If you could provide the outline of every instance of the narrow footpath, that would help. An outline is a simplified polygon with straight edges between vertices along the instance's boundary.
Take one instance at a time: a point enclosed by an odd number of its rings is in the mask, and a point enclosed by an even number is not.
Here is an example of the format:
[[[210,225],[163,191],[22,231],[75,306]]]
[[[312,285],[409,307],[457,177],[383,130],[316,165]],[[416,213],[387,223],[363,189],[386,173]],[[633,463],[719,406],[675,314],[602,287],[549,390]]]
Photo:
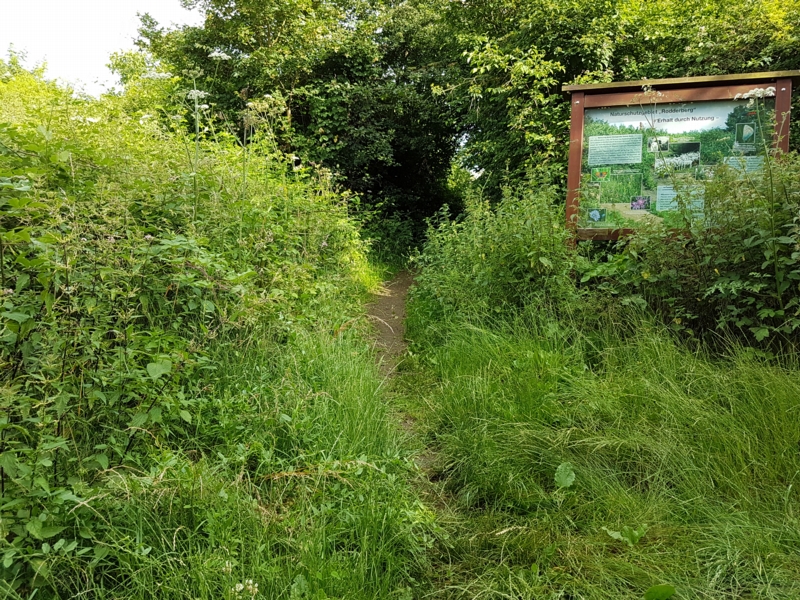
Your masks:
[[[390,391],[389,396],[399,399],[403,394],[402,378],[398,376],[398,368],[407,351],[406,330],[406,304],[408,292],[413,282],[413,274],[403,269],[376,294],[374,301],[367,306],[367,313],[374,326],[376,354],[378,365],[386,381],[386,386]],[[395,407],[399,426],[408,437],[410,443],[416,450],[415,462],[425,481],[423,494],[430,495],[429,480],[433,474],[432,469],[435,462],[435,455],[430,449],[426,448],[420,432],[416,430],[414,418],[401,406],[404,403],[400,402]]]
[[[408,442],[414,453],[414,461],[419,471],[414,483],[423,501],[436,513],[441,524],[453,524],[455,517],[452,508],[452,499],[444,488],[444,481],[439,477],[438,456],[434,449],[426,444],[424,432],[420,431],[418,422],[409,409],[409,405],[405,396],[410,393],[418,394],[420,390],[416,372],[400,372],[398,368],[406,355],[406,303],[409,289],[413,283],[413,274],[405,270],[400,272],[377,293],[373,301],[367,307],[368,318],[373,322],[375,335],[376,360],[385,380],[399,427],[407,437]]]
[[[400,272],[377,293],[375,299],[367,308],[368,315],[375,328],[376,334],[376,345],[378,362],[384,377],[392,377],[405,352],[407,345],[405,338],[406,301],[408,292],[413,280],[412,274],[405,270]]]

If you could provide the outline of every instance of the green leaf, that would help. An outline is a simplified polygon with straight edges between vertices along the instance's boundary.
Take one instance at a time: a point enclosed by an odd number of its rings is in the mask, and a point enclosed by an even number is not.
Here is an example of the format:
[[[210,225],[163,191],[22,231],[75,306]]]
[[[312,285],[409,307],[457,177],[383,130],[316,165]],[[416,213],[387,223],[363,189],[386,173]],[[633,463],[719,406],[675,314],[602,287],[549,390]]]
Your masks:
[[[93,567],[100,563],[100,561],[106,557],[110,553],[110,549],[107,547],[98,545],[94,547],[94,559],[89,563],[89,567]]]
[[[103,470],[108,469],[109,463],[109,457],[105,454],[97,454],[94,458],[100,465]]]
[[[156,362],[148,363],[146,368],[148,373],[153,380],[158,380],[162,376],[170,373],[172,368],[172,363],[169,361],[160,361]]]
[[[15,454],[11,452],[5,452],[0,455],[0,468],[3,468],[10,477],[16,477],[18,470],[18,461]],[[1,507],[0,510],[6,510],[6,507]]]
[[[42,539],[41,530],[42,532],[42,521],[38,518],[35,517],[26,522],[25,528],[33,537],[38,539]]]
[[[145,424],[147,420],[148,414],[143,412],[135,414],[129,425],[130,427],[137,428],[141,427]]]
[[[30,275],[23,273],[18,276],[15,284],[16,292],[18,293],[26,288],[30,281]]]
[[[61,243],[61,238],[57,237],[57,235],[52,232],[47,232],[37,239],[41,244],[57,244]]]
[[[188,411],[184,410],[181,410],[179,414],[182,419],[188,423],[191,423],[192,419],[191,415]]]
[[[162,410],[158,407],[153,407],[149,413],[151,423],[158,423],[162,422]]]
[[[3,312],[2,315],[4,318],[15,321],[19,323],[22,323],[30,319],[30,315],[24,313],[14,312]]]
[[[3,559],[3,564],[2,562],[4,568],[9,568],[13,564],[16,551],[12,549],[5,552]]]
[[[625,542],[630,547],[636,545],[645,534],[647,530],[647,525],[644,524],[634,529],[629,526],[623,526],[622,531],[614,531],[602,526],[602,529],[611,537],[616,540]]]
[[[53,537],[61,533],[66,527],[60,526],[52,526],[50,527],[45,527],[41,528],[40,533],[41,538],[45,539]]]
[[[658,585],[649,588],[645,593],[644,600],[669,600],[676,593],[676,589],[673,586],[666,584]]]
[[[574,483],[576,475],[570,462],[564,462],[559,465],[555,474],[555,483],[560,488],[568,488]]]

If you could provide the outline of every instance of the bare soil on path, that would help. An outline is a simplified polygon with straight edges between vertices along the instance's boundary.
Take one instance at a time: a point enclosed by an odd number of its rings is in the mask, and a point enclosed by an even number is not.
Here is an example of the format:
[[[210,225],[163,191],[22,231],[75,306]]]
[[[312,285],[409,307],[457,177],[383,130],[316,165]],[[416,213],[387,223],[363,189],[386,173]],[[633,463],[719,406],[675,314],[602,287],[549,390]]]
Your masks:
[[[413,275],[407,271],[401,271],[376,294],[374,301],[367,306],[367,313],[374,326],[376,335],[375,342],[379,365],[384,376],[391,377],[394,373],[407,348],[405,337],[406,301],[408,292],[413,280]]]

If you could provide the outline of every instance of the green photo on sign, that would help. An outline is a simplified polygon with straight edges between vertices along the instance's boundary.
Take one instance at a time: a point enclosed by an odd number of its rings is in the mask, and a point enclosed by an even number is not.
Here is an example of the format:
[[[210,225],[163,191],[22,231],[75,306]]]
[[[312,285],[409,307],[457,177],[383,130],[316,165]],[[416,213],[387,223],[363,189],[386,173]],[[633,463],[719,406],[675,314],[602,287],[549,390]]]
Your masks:
[[[737,123],[736,128],[736,142],[739,144],[753,144],[755,141],[756,123]]]
[[[621,169],[613,172],[609,180],[601,185],[601,192],[600,197],[602,203],[629,203],[633,197],[641,196],[642,192],[642,172],[625,169]]]
[[[593,168],[591,172],[592,181],[603,181],[609,178],[610,172],[608,168],[603,167],[599,168]]]

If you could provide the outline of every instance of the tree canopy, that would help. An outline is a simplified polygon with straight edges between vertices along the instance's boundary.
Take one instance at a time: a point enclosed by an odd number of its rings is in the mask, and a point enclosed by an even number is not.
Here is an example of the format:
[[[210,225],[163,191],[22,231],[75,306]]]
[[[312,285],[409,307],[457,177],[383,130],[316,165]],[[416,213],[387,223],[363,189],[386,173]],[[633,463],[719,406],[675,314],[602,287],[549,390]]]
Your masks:
[[[453,161],[481,176],[477,181],[491,197],[498,197],[502,186],[525,178],[532,168],[563,184],[568,143],[569,102],[561,89],[564,84],[791,69],[800,66],[797,32],[800,28],[800,1],[749,0],[733,3],[722,0],[657,0],[645,3],[634,0],[542,0],[527,3],[518,0],[402,1],[360,0],[184,0],[185,5],[203,10],[207,18],[202,26],[166,30],[144,15],[138,45],[159,64],[183,79],[185,88],[200,87],[210,93],[210,104],[243,131],[241,114],[253,99],[276,95],[286,107],[286,126],[281,135],[282,147],[308,161],[328,167],[369,206],[418,218],[431,215],[442,203],[456,201],[447,183]],[[793,132],[793,148],[800,137]]]

